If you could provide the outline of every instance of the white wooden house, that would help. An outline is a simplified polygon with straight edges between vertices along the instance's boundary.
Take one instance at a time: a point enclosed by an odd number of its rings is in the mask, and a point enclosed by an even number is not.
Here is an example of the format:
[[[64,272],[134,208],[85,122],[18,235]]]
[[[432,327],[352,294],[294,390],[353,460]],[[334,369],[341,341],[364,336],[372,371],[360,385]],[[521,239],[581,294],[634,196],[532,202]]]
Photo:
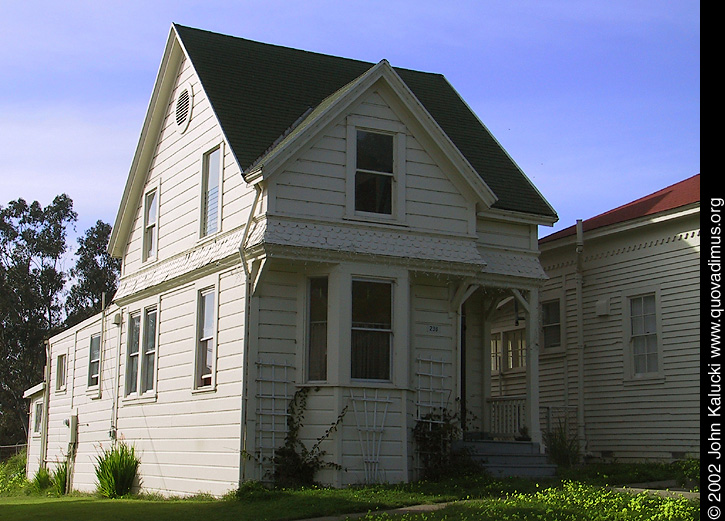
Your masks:
[[[558,421],[566,421],[573,435],[578,435],[585,455],[619,461],[650,459],[660,461],[700,456],[700,178],[699,174],[549,236],[540,240],[541,261],[549,278],[541,291],[542,327],[540,358],[540,401],[542,408],[542,426],[558,427]],[[502,379],[516,394],[515,383]]]
[[[452,412],[465,403],[470,431],[492,432],[500,422],[491,415],[491,319],[501,301],[513,297],[529,325],[538,323],[539,290],[546,277],[538,258],[538,226],[556,222],[555,212],[442,75],[394,68],[385,60],[375,64],[311,53],[173,25],[170,33],[112,233],[109,251],[123,260],[119,290],[104,313],[52,338],[46,393],[49,401],[45,445],[28,469],[70,458],[74,489],[94,489],[93,464],[99,449],[121,439],[134,444],[141,454],[142,487],[174,495],[206,491],[219,495],[248,479],[265,479],[270,458],[285,436],[288,403],[298,388],[311,387],[302,435],[309,447],[347,410],[339,429],[322,444],[328,459],[344,469],[320,471],[319,480],[336,486],[373,481],[406,481],[416,477],[417,464],[411,432],[417,421],[442,407]],[[517,425],[525,425],[534,442],[539,442],[538,327],[526,328],[527,362]]]

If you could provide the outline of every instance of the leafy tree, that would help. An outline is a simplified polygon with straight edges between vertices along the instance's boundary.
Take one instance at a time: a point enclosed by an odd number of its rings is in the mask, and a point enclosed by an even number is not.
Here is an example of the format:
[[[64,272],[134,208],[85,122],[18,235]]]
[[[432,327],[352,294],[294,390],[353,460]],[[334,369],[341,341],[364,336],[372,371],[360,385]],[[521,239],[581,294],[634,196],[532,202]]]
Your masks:
[[[23,442],[27,434],[27,412],[23,397],[23,391],[42,380],[45,357],[44,341],[61,327],[63,309],[61,297],[66,278],[61,265],[62,257],[67,249],[66,241],[67,227],[75,222],[77,218],[71,198],[64,194],[56,197],[51,204],[44,208],[36,201],[29,205],[22,199],[10,202],[7,207],[0,207],[0,444]]]
[[[70,276],[76,280],[75,284],[69,290],[66,301],[66,326],[72,326],[101,311],[102,301],[102,294],[106,293],[107,303],[112,298],[118,286],[121,263],[120,259],[113,258],[107,251],[107,247],[112,227],[99,219],[94,226],[86,231],[83,237],[78,238],[79,248],[76,254],[76,264],[70,271]]]

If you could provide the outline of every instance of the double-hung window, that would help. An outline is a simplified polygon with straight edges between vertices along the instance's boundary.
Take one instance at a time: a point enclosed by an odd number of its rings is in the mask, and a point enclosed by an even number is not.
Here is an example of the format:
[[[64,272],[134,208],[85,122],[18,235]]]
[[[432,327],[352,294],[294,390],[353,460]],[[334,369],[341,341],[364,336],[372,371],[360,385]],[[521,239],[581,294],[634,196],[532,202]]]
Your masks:
[[[328,320],[328,277],[316,277],[309,280],[308,340],[308,355],[307,360],[308,380],[318,381],[327,380],[327,342]]]
[[[91,336],[90,341],[88,375],[88,387],[95,387],[99,386],[100,378],[101,341],[101,336],[98,334]]]
[[[139,312],[130,315],[127,349],[126,376],[126,396],[137,394],[141,395],[155,389],[155,377],[157,342],[157,330],[158,312],[156,306],[144,309],[143,313]]]
[[[393,332],[392,325],[392,312],[393,284],[388,282],[365,280],[352,280],[352,317],[351,340],[351,377],[355,379],[376,380],[390,380]]]
[[[543,347],[546,349],[556,348],[561,347],[561,324],[560,301],[558,300],[547,301],[542,303],[542,318],[543,340]]]
[[[143,261],[151,260],[156,257],[158,246],[158,190],[154,189],[145,194],[144,202]]]
[[[214,362],[215,356],[215,297],[216,293],[214,288],[208,288],[199,292],[198,303],[198,323],[195,377],[195,388],[199,389],[212,387],[213,383]]]
[[[634,375],[640,375],[659,372],[656,298],[655,294],[648,294],[629,298],[630,342]]]
[[[392,215],[393,211],[394,157],[394,136],[391,134],[374,132],[357,129],[356,140],[355,203],[355,211],[375,214]]]
[[[202,161],[202,180],[201,209],[201,225],[200,234],[202,238],[213,234],[217,232],[219,228],[220,183],[222,158],[221,145],[213,150],[205,154]]]

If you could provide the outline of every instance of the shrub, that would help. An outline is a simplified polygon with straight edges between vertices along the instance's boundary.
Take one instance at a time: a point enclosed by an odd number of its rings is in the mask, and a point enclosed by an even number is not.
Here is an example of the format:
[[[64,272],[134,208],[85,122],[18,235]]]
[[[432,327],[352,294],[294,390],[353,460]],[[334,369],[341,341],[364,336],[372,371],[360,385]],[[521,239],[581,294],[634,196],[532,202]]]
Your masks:
[[[67,493],[68,467],[67,461],[61,461],[51,473],[51,481],[53,489],[56,495],[64,495]]]
[[[9,458],[4,462],[0,462],[0,495],[10,494],[22,490],[27,483],[26,476],[26,452],[24,451]]]
[[[98,482],[98,491],[102,496],[110,498],[117,498],[129,495],[137,480],[140,461],[136,455],[134,447],[122,442],[110,449],[104,450],[96,459],[97,463],[95,469]]]
[[[555,464],[564,467],[570,467],[578,462],[580,458],[580,449],[578,439],[574,436],[569,435],[566,425],[563,421],[559,421],[558,426],[547,432],[543,433],[543,440],[546,446],[547,453],[551,461]]]

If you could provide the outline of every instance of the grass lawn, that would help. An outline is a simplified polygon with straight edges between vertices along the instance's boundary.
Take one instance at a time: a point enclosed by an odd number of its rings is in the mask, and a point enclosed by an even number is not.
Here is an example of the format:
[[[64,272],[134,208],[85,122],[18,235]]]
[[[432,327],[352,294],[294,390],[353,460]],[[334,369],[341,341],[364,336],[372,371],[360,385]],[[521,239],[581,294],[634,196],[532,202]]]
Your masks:
[[[602,486],[607,478],[614,477],[607,484],[616,485],[634,476],[665,478],[661,470],[624,469],[612,467],[580,470],[577,482],[568,477],[539,483],[518,479],[497,480],[483,475],[453,478],[437,482],[421,482],[402,485],[386,485],[341,489],[317,489],[278,491],[251,490],[240,498],[220,500],[206,498],[174,499],[170,500],[147,498],[120,499],[110,500],[87,495],[73,495],[60,498],[31,494],[18,494],[8,497],[0,497],[0,520],[25,521],[103,520],[112,521],[159,521],[172,520],[217,521],[234,520],[275,521],[358,512],[377,511],[409,505],[458,501],[438,511],[392,517],[387,514],[368,514],[367,520],[401,519],[407,521],[434,521],[441,520],[479,521],[537,520],[546,521],[642,521],[654,519],[665,521],[693,521],[699,518],[699,501],[615,493]]]

